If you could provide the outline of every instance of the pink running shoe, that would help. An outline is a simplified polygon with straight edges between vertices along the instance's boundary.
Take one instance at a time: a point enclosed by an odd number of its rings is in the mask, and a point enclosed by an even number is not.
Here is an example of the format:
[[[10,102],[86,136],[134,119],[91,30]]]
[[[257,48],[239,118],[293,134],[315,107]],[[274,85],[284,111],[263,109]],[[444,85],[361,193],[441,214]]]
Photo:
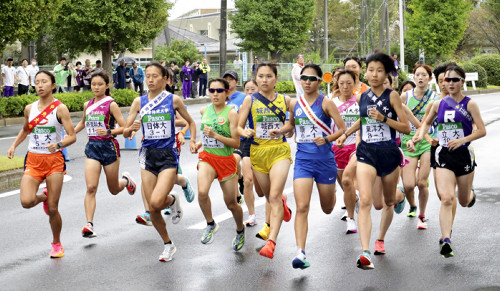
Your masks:
[[[48,212],[48,200],[47,200],[43,202],[43,209],[47,216],[48,214],[49,216]],[[42,190],[42,194],[44,194],[48,199],[48,194],[47,187],[44,187],[43,192]]]
[[[384,255],[386,252],[384,244],[384,241],[380,240],[376,240],[375,243],[375,249],[374,254],[377,255]]]
[[[418,221],[417,228],[420,229],[427,229],[428,226],[427,225],[425,217],[421,216],[418,217]]]
[[[61,244],[62,243],[56,243],[58,244],[51,243],[52,249],[52,250],[50,253],[50,258],[58,258],[63,257],[64,253],[64,249]]]

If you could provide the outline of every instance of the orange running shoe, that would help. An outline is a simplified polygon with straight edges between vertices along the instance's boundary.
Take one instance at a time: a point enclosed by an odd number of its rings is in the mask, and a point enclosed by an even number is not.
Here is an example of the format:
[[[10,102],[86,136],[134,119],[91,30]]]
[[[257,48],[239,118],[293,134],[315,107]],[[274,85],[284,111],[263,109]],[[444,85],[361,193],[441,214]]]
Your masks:
[[[284,210],[284,215],[283,219],[285,222],[289,222],[291,220],[292,214],[292,210],[288,207],[286,203],[287,199],[287,197],[283,194],[282,193],[282,198]]]
[[[267,257],[271,259],[273,259],[274,255],[274,251],[276,246],[276,243],[275,242],[271,240],[267,240],[267,241],[264,247],[260,250],[259,254],[262,256]]]

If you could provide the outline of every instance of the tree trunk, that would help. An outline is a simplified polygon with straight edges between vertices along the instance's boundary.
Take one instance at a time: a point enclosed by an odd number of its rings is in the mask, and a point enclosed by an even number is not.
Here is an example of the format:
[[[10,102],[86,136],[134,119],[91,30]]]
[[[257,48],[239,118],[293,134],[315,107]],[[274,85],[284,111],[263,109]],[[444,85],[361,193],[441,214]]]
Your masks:
[[[270,51],[270,61],[273,62],[279,62],[281,58],[282,52],[278,50],[274,50],[276,51]]]
[[[113,43],[109,42],[103,44],[101,49],[102,55],[102,65],[104,70],[108,75],[110,79],[110,88],[112,88],[113,81],[113,77],[112,56],[112,44]]]

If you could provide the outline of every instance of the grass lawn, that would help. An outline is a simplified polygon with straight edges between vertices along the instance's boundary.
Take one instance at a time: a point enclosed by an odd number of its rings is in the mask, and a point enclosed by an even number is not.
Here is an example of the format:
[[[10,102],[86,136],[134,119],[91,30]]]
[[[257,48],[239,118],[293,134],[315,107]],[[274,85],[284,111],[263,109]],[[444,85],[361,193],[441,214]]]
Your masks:
[[[15,157],[12,159],[10,159],[6,156],[4,156],[0,155],[0,172],[10,170],[16,169],[23,168],[24,164],[24,158],[20,157]]]

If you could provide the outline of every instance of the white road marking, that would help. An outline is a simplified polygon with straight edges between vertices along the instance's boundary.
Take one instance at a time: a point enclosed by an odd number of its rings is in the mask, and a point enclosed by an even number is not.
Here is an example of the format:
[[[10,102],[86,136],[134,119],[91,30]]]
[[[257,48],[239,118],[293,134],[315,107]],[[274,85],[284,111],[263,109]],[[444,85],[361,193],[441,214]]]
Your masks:
[[[213,217],[215,222],[220,223],[225,220],[232,218],[232,212],[228,211],[221,214],[214,217]],[[189,229],[193,229],[202,230],[206,228],[207,224],[208,223],[204,220],[205,221],[200,222],[189,227],[187,228]],[[260,199],[255,202],[254,206],[256,207],[264,205],[266,203],[266,199]],[[284,189],[284,194],[287,196],[292,193],[293,193],[293,187],[289,187],[289,188]],[[242,208],[244,213],[248,211],[248,209],[246,205],[242,205]]]
[[[20,194],[20,189],[16,189],[16,190],[11,191],[0,194],[0,198],[8,197],[11,196],[15,195]],[[63,181],[64,182],[68,182],[72,180],[72,177],[68,175],[65,175]],[[41,185],[40,183],[39,189],[40,189],[46,186],[46,183],[42,183]]]
[[[488,110],[482,111],[481,110],[481,114],[482,114],[493,111],[498,110],[500,107],[495,107]]]
[[[14,136],[12,137],[8,137],[0,138],[0,140],[13,139],[17,137],[18,136]]]

